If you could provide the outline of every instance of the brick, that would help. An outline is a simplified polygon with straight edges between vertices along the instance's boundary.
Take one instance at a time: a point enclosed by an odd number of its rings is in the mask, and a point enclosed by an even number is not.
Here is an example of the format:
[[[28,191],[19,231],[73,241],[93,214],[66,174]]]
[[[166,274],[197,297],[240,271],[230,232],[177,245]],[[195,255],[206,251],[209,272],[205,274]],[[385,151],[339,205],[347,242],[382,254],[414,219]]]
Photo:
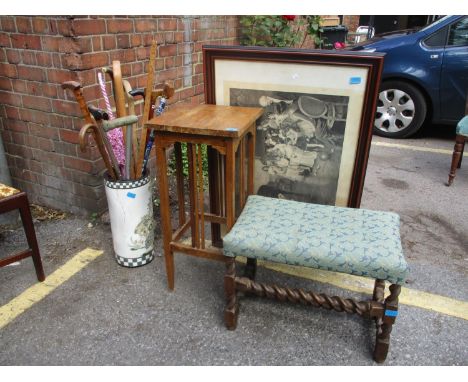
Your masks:
[[[75,32],[72,19],[61,19],[57,20],[57,33],[62,36],[68,37],[75,36]]]
[[[10,35],[9,35],[5,33],[0,33],[0,47],[11,47],[11,42]]]
[[[62,67],[71,70],[78,70],[82,68],[82,60],[81,55],[74,53],[70,53],[72,54],[66,54],[62,56]]]
[[[37,141],[38,143],[38,147],[39,149],[44,151],[53,152],[54,150],[54,146],[53,141],[49,139],[40,138],[39,137]]]
[[[104,50],[110,50],[115,49],[117,45],[116,40],[116,36],[112,35],[108,36],[104,36],[102,37],[103,45]]]
[[[45,72],[47,73],[47,78],[49,83],[56,83],[60,84],[66,81],[75,81],[79,80],[78,75],[76,72],[71,72],[67,70],[49,69]]]
[[[20,33],[32,33],[33,29],[32,30],[32,25],[30,17],[22,17],[18,16],[17,18],[16,16],[16,21],[17,31]]]
[[[35,123],[47,125],[49,121],[49,113],[45,113],[41,111],[34,110],[28,109],[20,109],[19,111],[19,115],[21,120]]]
[[[37,96],[42,96],[43,94],[43,83],[27,81],[26,84],[27,89],[26,92],[27,94]],[[24,104],[24,100],[23,98],[23,102]]]
[[[38,52],[36,54],[36,61],[38,66],[43,67],[51,67],[52,65],[52,56],[50,53]]]
[[[10,79],[5,77],[0,77],[0,88],[1,90],[10,91],[13,89],[12,83]]]
[[[78,145],[75,143],[70,143],[58,141],[53,141],[54,145],[54,151],[61,154],[69,156],[77,156],[77,151]]]
[[[156,74],[156,77],[157,81],[163,82],[167,80],[172,80],[176,78],[177,76],[177,70],[174,68],[172,68],[172,69],[160,71]]]
[[[158,30],[161,31],[173,31],[177,30],[177,19],[159,19],[158,22]]]
[[[5,113],[7,118],[16,120],[20,120],[20,115],[18,107],[4,106]]]
[[[59,53],[78,53],[87,52],[91,51],[91,38],[82,38],[78,39],[74,38],[59,38],[58,49]]]
[[[58,128],[48,126],[44,124],[30,123],[29,124],[29,130],[31,135],[36,137],[52,139],[54,140],[58,140],[59,138]]]
[[[3,16],[1,17],[0,18],[1,24],[1,28],[3,31],[10,32],[17,32],[16,26],[15,23],[15,18],[11,16]]]
[[[57,98],[58,96],[58,86],[49,84],[41,84],[43,93],[43,96],[51,98]]]
[[[12,78],[16,78],[18,77],[17,66],[12,64],[10,64],[0,63],[0,76],[2,76]]]
[[[62,37],[43,36],[41,37],[42,49],[45,51],[54,52],[58,52],[61,41],[65,39]]]
[[[41,39],[39,36],[29,35],[16,34],[12,34],[11,37],[11,41],[12,47],[20,49],[26,49],[41,50]]]
[[[172,45],[168,45],[159,47],[159,57],[162,57],[173,56],[177,55],[177,45],[175,44],[170,44]]]
[[[51,103],[50,99],[43,97],[24,95],[22,96],[24,108],[25,107],[32,109],[46,111],[51,111]]]
[[[23,50],[21,53],[22,62],[25,66],[26,65],[36,66],[36,61],[35,52],[27,51],[28,50]]]
[[[79,133],[78,131],[74,131],[62,129],[61,131],[60,129],[60,138],[62,142],[77,144],[79,144]]]
[[[51,25],[47,19],[38,17],[33,17],[32,20],[32,24],[33,32],[36,33],[43,34],[52,32],[51,31]]]
[[[84,87],[83,92],[83,96],[86,100],[91,101],[98,99],[102,97],[101,92],[100,86],[96,84],[96,85]]]
[[[97,68],[109,65],[109,57],[108,53],[104,52],[100,52],[102,53],[95,53],[83,54],[82,56],[82,60],[81,69],[86,69]]]
[[[52,100],[52,110],[57,113],[66,115],[70,116],[74,116],[78,117],[82,116],[82,114],[77,102],[71,102],[58,99],[56,100]]]
[[[73,31],[76,36],[93,35],[106,34],[106,24],[105,20],[101,19],[78,19],[73,21]]]
[[[29,132],[28,125],[26,122],[19,120],[10,119],[6,119],[5,121],[4,119],[5,129],[6,129],[17,132],[27,133]]]
[[[14,144],[24,146],[26,141],[24,132],[16,132],[12,131],[11,134],[12,141]],[[13,153],[9,151],[12,155]]]
[[[152,32],[158,31],[157,30],[157,20],[151,19],[147,19],[145,20],[135,20],[135,31],[139,33]]]
[[[18,71],[18,77],[21,79],[29,80],[33,81],[44,82],[46,81],[45,77],[46,71],[42,68],[18,65],[17,69]]]
[[[138,34],[131,34],[130,37],[130,41],[131,47],[138,47],[142,45],[142,36]]]
[[[126,49],[130,47],[131,46],[130,41],[130,36],[128,35],[118,35],[117,38],[117,48],[122,49]]]
[[[125,19],[116,19],[112,20],[107,20],[107,32],[110,33],[128,33],[133,32],[134,25],[133,24],[133,20]]]
[[[66,156],[63,159],[64,167],[88,173],[91,173],[93,170],[93,163],[84,159]]]
[[[6,51],[7,61],[12,64],[17,64],[21,62],[21,55],[19,50],[13,49],[6,49]]]
[[[92,50],[93,52],[102,51],[102,41],[101,36],[96,36],[92,38]]]
[[[135,50],[133,49],[127,49],[125,50],[120,50],[114,51],[110,53],[110,60],[111,62],[117,60],[121,62],[122,63],[126,63],[133,62],[137,60],[137,56]]]
[[[19,94],[11,93],[13,92],[8,92],[0,91],[0,104],[15,106],[21,106],[22,104],[21,97]]]

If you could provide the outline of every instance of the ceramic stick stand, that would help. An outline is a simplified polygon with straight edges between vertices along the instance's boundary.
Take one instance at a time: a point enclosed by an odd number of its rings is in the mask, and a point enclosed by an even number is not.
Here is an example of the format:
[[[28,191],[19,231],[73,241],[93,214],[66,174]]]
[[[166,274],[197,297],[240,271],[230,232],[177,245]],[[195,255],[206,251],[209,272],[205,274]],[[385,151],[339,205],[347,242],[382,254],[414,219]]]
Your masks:
[[[118,181],[113,181],[109,177],[105,177],[105,188],[108,204],[115,256],[118,264],[127,267],[136,267],[144,265],[153,260],[154,232],[153,201],[152,202],[153,190],[153,182],[148,171],[145,176],[138,180]]]

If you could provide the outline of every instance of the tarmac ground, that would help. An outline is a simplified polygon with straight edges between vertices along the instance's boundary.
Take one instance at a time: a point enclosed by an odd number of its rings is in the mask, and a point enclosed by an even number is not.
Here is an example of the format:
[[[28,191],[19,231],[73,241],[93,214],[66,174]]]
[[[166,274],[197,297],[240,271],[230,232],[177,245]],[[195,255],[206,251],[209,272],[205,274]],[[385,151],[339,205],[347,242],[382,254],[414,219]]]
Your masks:
[[[334,365],[378,365],[371,359],[376,330],[372,322],[354,315],[242,296],[238,327],[235,331],[228,331],[223,324],[224,294],[223,286],[224,264],[176,253],[175,291],[167,289],[163,256],[157,256],[150,264],[134,269],[120,267],[114,259],[110,226],[92,218],[70,216],[35,223],[36,231],[47,279],[39,288],[31,258],[0,269],[0,365]],[[452,186],[446,187],[454,141],[453,133],[442,133],[444,126],[435,126],[412,140],[390,140],[374,136],[370,155],[361,207],[400,213],[403,246],[411,271],[402,295],[399,314],[392,331],[389,355],[384,365],[468,365],[468,280],[467,276],[468,262],[468,161],[467,154]],[[258,269],[257,277],[261,281],[343,296],[351,296],[359,300],[368,298],[372,285],[357,277],[323,272],[307,273],[288,267],[273,268],[266,264]],[[3,230],[0,234],[0,257],[26,242],[22,228]],[[157,228],[156,251],[161,255],[161,236]]]

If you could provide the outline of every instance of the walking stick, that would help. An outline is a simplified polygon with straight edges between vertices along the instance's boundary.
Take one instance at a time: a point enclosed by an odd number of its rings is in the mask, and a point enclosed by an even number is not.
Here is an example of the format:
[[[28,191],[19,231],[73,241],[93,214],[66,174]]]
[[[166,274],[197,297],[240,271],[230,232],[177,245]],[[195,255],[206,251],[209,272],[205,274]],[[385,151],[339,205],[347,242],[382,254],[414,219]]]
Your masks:
[[[153,39],[150,51],[150,57],[148,67],[148,73],[146,86],[145,93],[145,100],[142,121],[142,126],[148,121],[151,107],[151,96],[153,85],[155,67],[155,63],[157,51],[157,43]],[[146,145],[146,130],[142,128],[138,150],[139,154],[137,160],[137,172],[138,176],[142,174],[142,170],[145,151]]]
[[[87,123],[96,126],[96,129],[93,128],[91,132],[96,143],[99,151],[104,161],[105,165],[110,177],[114,180],[118,179],[119,176],[117,172],[119,170],[114,168],[111,162],[111,156],[113,153],[107,151],[105,143],[107,140],[104,134],[100,134],[99,130],[95,124],[95,121],[91,114],[83,97],[81,84],[75,81],[63,82],[62,87],[64,89],[68,89],[72,90],[79,105],[82,112],[84,118]]]
[[[132,154],[131,158],[132,158],[131,164],[134,174],[134,179],[138,178],[137,167],[138,148],[137,123],[131,127],[132,132],[131,137],[131,150]],[[130,95],[132,88],[130,84],[127,80],[123,80],[123,85],[128,106],[128,111],[129,115],[135,115],[134,97]]]
[[[135,115],[131,115],[129,116],[121,117],[113,120],[107,121],[103,121],[102,126],[104,131],[107,132],[113,129],[121,127],[127,127],[127,134],[130,142],[131,142],[132,126],[134,124],[138,121],[138,117]],[[131,171],[130,169],[131,161],[127,159],[125,165],[125,176],[130,179],[129,175]],[[126,157],[129,158],[131,157],[131,146],[127,145],[126,148]]]

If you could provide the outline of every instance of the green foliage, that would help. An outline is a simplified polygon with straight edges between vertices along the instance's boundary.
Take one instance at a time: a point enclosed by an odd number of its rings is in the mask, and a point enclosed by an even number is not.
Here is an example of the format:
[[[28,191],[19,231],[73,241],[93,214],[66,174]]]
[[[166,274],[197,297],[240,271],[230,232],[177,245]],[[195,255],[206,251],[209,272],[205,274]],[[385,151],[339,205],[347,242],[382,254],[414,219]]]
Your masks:
[[[321,16],[309,16],[292,16],[244,16],[240,17],[241,31],[241,44],[249,46],[282,47],[292,47],[299,44],[302,40],[302,45],[307,36],[311,36],[316,47],[322,47],[323,41],[320,36],[324,29],[320,26],[321,20]],[[305,25],[305,33],[301,27]]]
[[[207,145],[201,145],[202,155],[202,163],[203,175],[205,182],[208,178],[208,168],[207,149]],[[189,167],[187,151],[187,144],[183,143],[181,145],[182,156],[183,172],[184,176],[188,176],[188,171]],[[172,175],[176,169],[176,165],[175,158],[171,158],[169,162],[168,170]]]
[[[302,36],[302,32],[298,31],[299,24],[295,24],[288,20],[282,16],[242,16],[240,19],[240,23],[242,27],[241,32],[241,44],[244,45],[256,46],[275,47],[289,47],[294,45],[301,41]],[[303,23],[300,19],[298,23]]]
[[[323,28],[321,27],[321,23],[322,19],[321,16],[317,16],[307,15],[309,16],[305,16],[307,28],[306,29],[307,34],[312,38],[314,42],[316,47],[322,47],[323,41],[320,36],[323,32]]]

